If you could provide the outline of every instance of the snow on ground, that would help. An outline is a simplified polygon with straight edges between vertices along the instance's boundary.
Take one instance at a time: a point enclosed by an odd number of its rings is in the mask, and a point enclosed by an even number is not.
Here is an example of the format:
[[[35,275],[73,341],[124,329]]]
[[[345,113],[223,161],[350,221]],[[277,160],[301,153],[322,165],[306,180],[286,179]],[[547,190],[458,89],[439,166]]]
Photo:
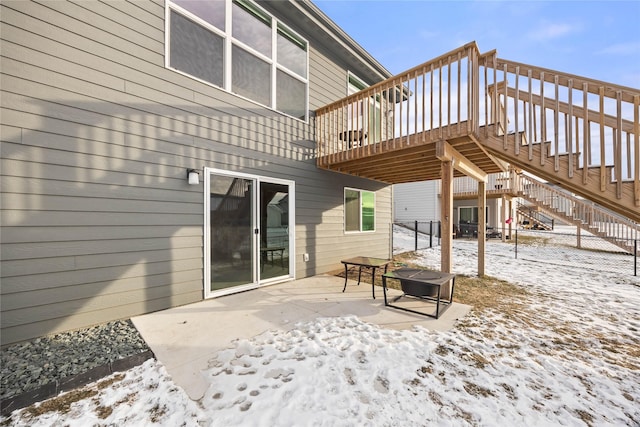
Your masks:
[[[67,412],[48,412],[32,418],[27,410],[14,413],[8,425],[59,426],[111,425],[314,426],[378,426],[539,425],[598,426],[640,425],[640,279],[628,273],[598,269],[598,264],[573,265],[574,249],[557,246],[551,252],[540,246],[532,259],[514,259],[513,244],[490,240],[487,244],[486,274],[518,285],[524,293],[513,298],[513,310],[472,312],[448,332],[433,332],[419,328],[409,331],[386,330],[363,322],[356,317],[324,318],[302,324],[290,331],[271,331],[250,339],[239,340],[210,360],[210,388],[200,402],[192,402],[182,390],[174,385],[161,364],[152,360],[120,377],[94,384],[90,396],[70,405]],[[455,240],[454,245],[454,273],[474,276],[477,272],[477,241]],[[436,269],[440,262],[439,247],[418,252],[418,263]],[[604,254],[614,262],[627,263],[629,256]],[[394,245],[403,240],[413,243],[412,238],[399,232]]]

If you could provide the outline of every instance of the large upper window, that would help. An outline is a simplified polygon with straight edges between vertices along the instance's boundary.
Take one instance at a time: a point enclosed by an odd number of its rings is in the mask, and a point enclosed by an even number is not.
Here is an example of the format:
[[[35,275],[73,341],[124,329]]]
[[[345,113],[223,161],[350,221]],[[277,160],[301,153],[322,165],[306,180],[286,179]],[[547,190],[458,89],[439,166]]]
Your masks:
[[[306,120],[308,99],[308,42],[249,0],[168,0],[167,4],[169,8],[167,66],[174,69],[294,117]]]
[[[345,188],[344,197],[344,203],[345,231],[350,232],[375,231],[375,193],[373,192],[355,189]]]
[[[171,12],[171,32],[172,36],[170,41],[171,61],[171,67],[218,86],[222,86],[224,73],[223,62],[224,41],[222,37],[178,13]]]
[[[235,39],[254,49],[261,54],[271,57],[272,51],[272,18],[249,2],[243,1],[233,1],[232,14],[232,32]]]

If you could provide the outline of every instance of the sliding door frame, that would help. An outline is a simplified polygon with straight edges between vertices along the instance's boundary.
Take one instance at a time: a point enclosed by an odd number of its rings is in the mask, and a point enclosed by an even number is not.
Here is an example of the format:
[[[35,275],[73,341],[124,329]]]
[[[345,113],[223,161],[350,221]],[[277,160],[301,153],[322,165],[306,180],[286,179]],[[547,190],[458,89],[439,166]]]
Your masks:
[[[203,287],[205,299],[212,298],[253,289],[281,282],[295,279],[295,257],[295,181],[206,167],[203,176],[204,186],[203,204],[204,208],[203,241]],[[254,282],[214,291],[211,290],[211,244],[210,207],[211,175],[220,175],[251,180],[255,183],[252,216],[252,220],[254,228],[253,245],[254,251],[251,266],[253,272]],[[262,182],[285,185],[288,187],[288,268],[289,274],[262,280],[260,276],[261,253],[260,248],[261,235],[260,222],[260,191]]]

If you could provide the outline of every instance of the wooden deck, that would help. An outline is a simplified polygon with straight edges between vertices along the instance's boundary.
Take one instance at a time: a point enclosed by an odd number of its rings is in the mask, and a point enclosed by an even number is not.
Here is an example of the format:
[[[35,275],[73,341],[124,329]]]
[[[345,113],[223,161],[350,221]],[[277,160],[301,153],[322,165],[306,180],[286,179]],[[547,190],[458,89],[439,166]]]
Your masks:
[[[318,166],[323,168],[393,184],[439,179],[441,178],[441,161],[437,154],[438,142],[442,140],[440,135],[446,135],[448,144],[469,161],[487,174],[501,172],[506,170],[505,164],[497,160],[470,135],[464,126],[455,125],[432,131],[427,131],[376,143],[358,146],[330,155],[318,159]],[[462,171],[456,171],[453,176],[466,176]]]
[[[316,129],[318,144],[317,167],[394,184],[444,178],[445,162],[453,169],[453,176],[469,176],[486,183],[486,175],[506,170],[510,164],[595,202],[636,222],[640,222],[640,90],[603,82],[497,58],[495,50],[481,55],[474,43],[470,43],[401,74],[320,109],[316,113]],[[341,137],[357,135],[358,139],[342,141]]]

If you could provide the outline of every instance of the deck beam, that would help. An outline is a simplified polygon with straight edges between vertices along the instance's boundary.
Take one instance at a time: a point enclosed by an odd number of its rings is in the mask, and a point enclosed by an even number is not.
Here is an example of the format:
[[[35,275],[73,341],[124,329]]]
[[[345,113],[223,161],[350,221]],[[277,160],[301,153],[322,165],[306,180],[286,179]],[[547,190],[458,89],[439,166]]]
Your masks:
[[[481,169],[454,148],[446,141],[438,141],[436,144],[436,157],[443,162],[447,162],[451,161],[453,168],[466,175],[480,182],[486,183],[488,174]]]

